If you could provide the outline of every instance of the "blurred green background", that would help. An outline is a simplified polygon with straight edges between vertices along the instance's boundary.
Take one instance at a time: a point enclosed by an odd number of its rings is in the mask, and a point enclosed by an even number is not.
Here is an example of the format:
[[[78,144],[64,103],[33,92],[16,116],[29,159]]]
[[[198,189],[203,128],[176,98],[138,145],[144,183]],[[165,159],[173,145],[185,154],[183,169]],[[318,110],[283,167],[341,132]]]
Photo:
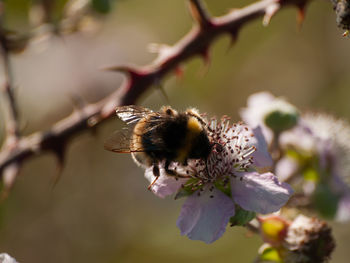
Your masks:
[[[115,118],[99,128],[96,136],[87,132],[74,139],[68,148],[67,158],[62,176],[58,184],[52,189],[52,182],[57,169],[54,157],[48,154],[26,162],[14,188],[6,202],[0,206],[0,252],[7,252],[22,263],[57,262],[193,262],[252,262],[262,242],[258,237],[248,235],[244,228],[229,228],[221,239],[210,245],[180,236],[176,223],[183,200],[159,199],[147,190],[148,182],[143,177],[143,171],[134,164],[129,155],[115,154],[103,150],[103,142],[113,131],[121,127],[121,122]],[[238,110],[245,105],[247,97],[254,92],[267,90],[279,96],[284,96],[301,109],[329,112],[345,119],[350,119],[350,73],[350,39],[342,37],[342,31],[336,27],[335,16],[329,1],[313,1],[308,8],[302,29],[298,30],[296,22],[296,10],[292,8],[286,9],[276,15],[268,27],[263,27],[260,19],[243,28],[234,47],[229,49],[230,40],[228,36],[221,37],[211,48],[211,63],[207,71],[200,58],[193,59],[184,65],[184,76],[180,81],[171,75],[163,83],[172,107],[182,110],[192,105],[211,115],[230,115],[233,120],[239,120]],[[32,44],[21,54],[12,56],[16,88],[24,134],[46,129],[72,111],[72,96],[78,95],[90,102],[96,101],[118,88],[123,78],[120,74],[101,71],[104,66],[126,63],[141,65],[149,63],[156,55],[148,52],[147,47],[150,43],[174,44],[191,28],[191,20],[184,0],[116,0],[108,16],[99,18],[100,26],[94,34],[78,33],[49,39]],[[338,243],[331,262],[344,263],[349,261],[350,224],[333,224],[333,230]],[[17,9],[6,18],[7,27],[23,31],[27,29],[25,13],[21,8],[30,1],[10,0]],[[254,1],[204,0],[212,15],[221,15],[233,8],[244,6]],[[151,89],[139,99],[139,104],[155,109],[167,103],[156,89]]]

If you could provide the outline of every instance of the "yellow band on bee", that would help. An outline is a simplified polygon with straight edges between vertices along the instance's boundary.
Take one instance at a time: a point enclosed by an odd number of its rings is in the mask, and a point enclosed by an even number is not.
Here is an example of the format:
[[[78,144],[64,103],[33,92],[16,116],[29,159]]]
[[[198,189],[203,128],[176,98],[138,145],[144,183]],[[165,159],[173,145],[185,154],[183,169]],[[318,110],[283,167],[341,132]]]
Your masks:
[[[193,139],[202,131],[202,126],[199,121],[195,118],[194,117],[190,117],[188,120],[187,125],[187,131],[185,141],[183,147],[179,148],[177,160],[178,161],[182,163],[183,163],[188,155],[192,148]]]

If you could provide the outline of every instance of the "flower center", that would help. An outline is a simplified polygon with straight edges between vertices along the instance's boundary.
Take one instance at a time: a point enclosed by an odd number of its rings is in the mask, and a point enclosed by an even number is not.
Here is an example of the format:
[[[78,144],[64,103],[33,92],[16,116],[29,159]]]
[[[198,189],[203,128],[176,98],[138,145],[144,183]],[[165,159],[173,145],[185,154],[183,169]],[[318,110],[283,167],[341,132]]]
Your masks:
[[[251,130],[245,125],[241,123],[230,125],[228,116],[224,116],[219,122],[214,118],[210,120],[208,130],[208,136],[213,145],[212,150],[207,160],[191,160],[188,165],[186,173],[190,175],[191,177],[199,179],[198,181],[202,184],[209,183],[213,183],[220,179],[221,180],[232,177],[238,177],[237,173],[246,172],[253,162],[252,154],[256,151],[256,147],[252,145],[251,140],[254,136]]]

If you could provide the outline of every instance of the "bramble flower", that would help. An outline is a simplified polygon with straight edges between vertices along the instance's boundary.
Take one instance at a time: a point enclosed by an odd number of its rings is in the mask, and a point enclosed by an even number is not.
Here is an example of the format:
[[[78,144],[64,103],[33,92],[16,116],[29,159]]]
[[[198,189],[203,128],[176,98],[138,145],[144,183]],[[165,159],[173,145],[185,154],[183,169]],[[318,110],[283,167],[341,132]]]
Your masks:
[[[240,114],[243,121],[253,128],[260,126],[262,128],[262,132],[266,140],[270,144],[273,138],[273,133],[280,133],[293,127],[297,124],[299,115],[298,111],[292,104],[288,103],[285,99],[276,97],[268,92],[258,92],[248,97],[247,103],[247,107],[240,110]]]
[[[276,174],[281,178],[287,179],[297,175],[303,179],[302,190],[304,194],[310,197],[312,203],[318,212],[327,217],[334,218],[340,221],[350,220],[350,126],[344,121],[335,119],[329,115],[321,114],[306,114],[301,117],[300,124],[292,130],[286,133],[281,137],[280,142],[286,152],[286,156],[277,163]]]
[[[252,130],[242,123],[230,125],[228,118],[224,117],[219,121],[211,119],[208,129],[208,136],[214,144],[212,151],[207,160],[190,160],[186,166],[174,162],[168,167],[178,173],[180,178],[167,175],[162,167],[160,171],[160,175],[150,189],[161,198],[176,192],[176,198],[187,197],[184,203],[177,223],[182,235],[187,235],[190,239],[203,241],[207,243],[213,242],[222,236],[229,221],[234,216],[236,211],[244,210],[264,214],[277,211],[287,202],[293,191],[288,184],[279,182],[276,176],[271,173],[259,173],[257,169],[270,166],[272,161],[268,153],[266,143],[263,139],[260,128]],[[145,176],[152,183],[155,179],[151,167],[146,170]]]

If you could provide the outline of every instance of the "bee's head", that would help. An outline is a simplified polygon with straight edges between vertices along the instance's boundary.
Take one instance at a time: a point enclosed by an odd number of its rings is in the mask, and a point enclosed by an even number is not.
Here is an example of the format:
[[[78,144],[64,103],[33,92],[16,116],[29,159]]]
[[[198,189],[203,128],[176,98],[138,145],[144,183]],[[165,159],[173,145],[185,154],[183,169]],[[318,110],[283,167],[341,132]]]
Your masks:
[[[169,106],[164,106],[160,109],[160,113],[161,112],[165,113],[165,115],[170,116],[178,116],[178,112]]]

